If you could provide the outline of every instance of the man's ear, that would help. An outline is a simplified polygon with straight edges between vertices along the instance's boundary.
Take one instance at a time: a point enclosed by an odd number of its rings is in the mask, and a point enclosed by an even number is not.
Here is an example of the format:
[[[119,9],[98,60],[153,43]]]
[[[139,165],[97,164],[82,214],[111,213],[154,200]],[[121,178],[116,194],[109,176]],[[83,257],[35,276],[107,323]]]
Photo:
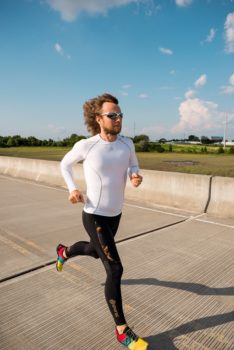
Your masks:
[[[96,121],[99,125],[100,124],[101,116],[100,115],[96,115]]]

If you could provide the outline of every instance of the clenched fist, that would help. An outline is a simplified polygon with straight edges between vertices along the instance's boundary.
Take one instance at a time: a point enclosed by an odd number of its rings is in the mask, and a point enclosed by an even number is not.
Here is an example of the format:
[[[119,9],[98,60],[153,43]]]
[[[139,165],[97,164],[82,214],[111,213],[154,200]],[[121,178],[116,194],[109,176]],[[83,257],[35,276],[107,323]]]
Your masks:
[[[141,183],[143,181],[143,177],[137,173],[132,173],[131,177],[130,178],[131,182],[134,187],[138,187]]]
[[[78,190],[73,190],[70,194],[68,200],[69,198],[69,201],[73,204],[75,204],[79,202],[84,203],[84,197],[82,193]]]

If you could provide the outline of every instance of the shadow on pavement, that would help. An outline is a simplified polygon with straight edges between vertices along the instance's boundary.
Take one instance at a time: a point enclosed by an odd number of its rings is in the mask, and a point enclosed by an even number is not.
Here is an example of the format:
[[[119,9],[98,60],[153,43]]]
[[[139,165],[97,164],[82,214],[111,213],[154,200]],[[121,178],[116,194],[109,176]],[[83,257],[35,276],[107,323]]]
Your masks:
[[[199,295],[214,295],[233,296],[234,294],[234,287],[216,288],[206,286],[202,284],[196,283],[183,282],[165,281],[154,278],[146,278],[144,279],[125,279],[121,281],[122,286],[123,285],[137,285],[135,284],[144,285],[152,285],[165,287],[183,290],[198,294]]]
[[[188,334],[196,331],[210,328],[230,322],[234,320],[234,311],[228,313],[205,317],[200,319],[197,319],[181,325],[175,328],[162,333],[150,336],[144,339],[149,342],[148,350],[178,350],[178,348],[174,345],[173,341],[176,337]],[[213,295],[234,296],[234,287],[216,288],[206,286],[202,284],[182,282],[165,281],[154,278],[145,278],[143,279],[125,279],[121,281],[122,285],[152,285],[183,290],[200,295]]]
[[[190,322],[181,325],[175,328],[165,332],[144,338],[149,344],[147,350],[178,350],[178,348],[174,345],[173,341],[176,337],[197,331],[210,328],[230,322],[234,321],[234,312],[230,312],[225,314],[219,314],[214,316],[210,316],[203,318],[194,320]]]

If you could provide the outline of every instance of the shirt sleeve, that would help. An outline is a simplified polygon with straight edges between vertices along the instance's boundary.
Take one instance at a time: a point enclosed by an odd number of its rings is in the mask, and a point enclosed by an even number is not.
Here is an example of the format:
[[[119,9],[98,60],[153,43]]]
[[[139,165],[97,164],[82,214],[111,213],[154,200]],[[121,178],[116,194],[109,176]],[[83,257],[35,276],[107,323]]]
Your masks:
[[[77,189],[77,185],[75,184],[73,174],[73,170],[72,168],[74,164],[84,160],[84,150],[85,140],[80,140],[73,146],[72,150],[67,153],[62,160],[60,165],[62,174],[66,184],[70,193],[74,190]]]
[[[129,163],[128,174],[130,178],[133,172],[134,173],[138,173],[140,169],[139,168],[138,161],[136,156],[134,143],[133,143],[131,139],[129,139],[130,155]]]

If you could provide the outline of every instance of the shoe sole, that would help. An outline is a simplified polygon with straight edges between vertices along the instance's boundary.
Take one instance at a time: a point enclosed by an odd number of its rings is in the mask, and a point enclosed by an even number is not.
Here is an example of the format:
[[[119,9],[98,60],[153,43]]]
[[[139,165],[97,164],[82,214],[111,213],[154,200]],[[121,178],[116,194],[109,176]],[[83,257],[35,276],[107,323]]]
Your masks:
[[[148,348],[148,346],[149,344],[141,338],[137,338],[139,339],[133,344],[132,343],[132,347],[130,344],[128,348],[131,350],[147,350]]]

